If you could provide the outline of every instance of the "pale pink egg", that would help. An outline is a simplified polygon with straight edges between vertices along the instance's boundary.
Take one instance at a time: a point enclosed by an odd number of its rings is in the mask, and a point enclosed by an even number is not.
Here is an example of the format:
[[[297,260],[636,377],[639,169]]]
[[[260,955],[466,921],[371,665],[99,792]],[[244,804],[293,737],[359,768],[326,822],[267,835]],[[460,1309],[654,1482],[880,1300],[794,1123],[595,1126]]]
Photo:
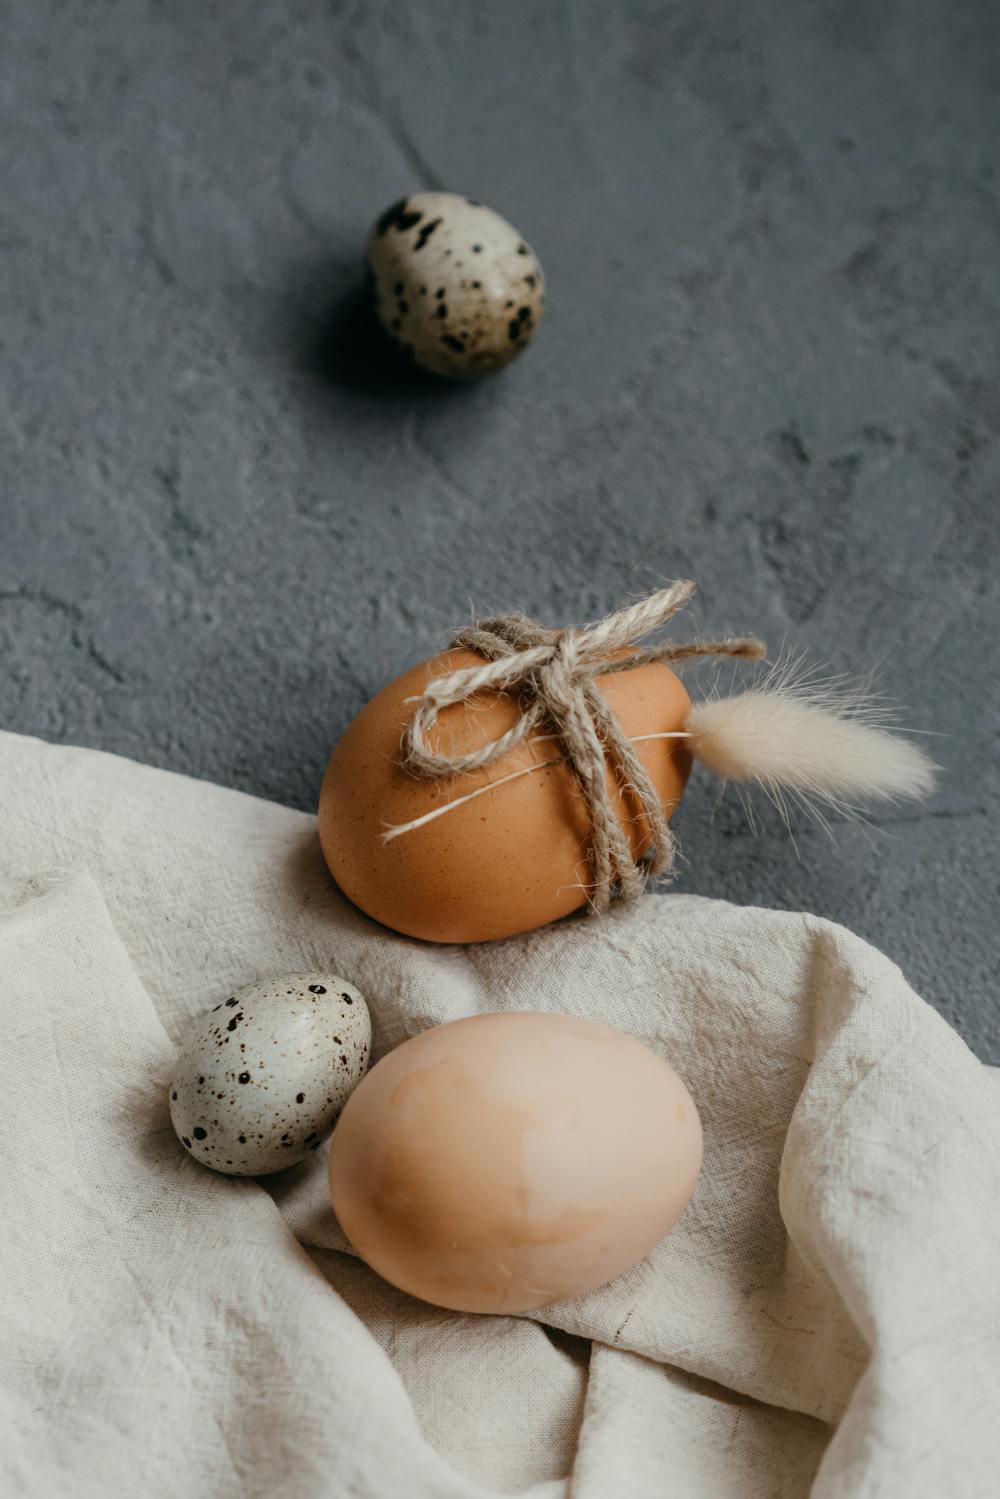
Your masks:
[[[611,1281],[647,1255],[679,1219],[694,1189],[702,1159],[702,1131],[694,1102],[680,1078],[666,1062],[630,1035],[568,1016],[518,1012],[478,1016],[430,1029],[385,1056],[353,1092],[334,1131],[330,1155],[331,1199],[342,1228],[363,1259],[387,1280],[418,1298],[456,1310],[498,1313],[523,1311],[581,1294]]]

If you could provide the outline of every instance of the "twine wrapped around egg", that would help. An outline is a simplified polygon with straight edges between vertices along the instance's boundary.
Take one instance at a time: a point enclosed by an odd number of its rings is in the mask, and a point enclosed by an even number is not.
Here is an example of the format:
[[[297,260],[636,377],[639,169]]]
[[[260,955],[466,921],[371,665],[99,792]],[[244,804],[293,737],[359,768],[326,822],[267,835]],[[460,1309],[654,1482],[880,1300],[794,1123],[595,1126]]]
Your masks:
[[[936,768],[919,747],[897,733],[884,703],[843,678],[824,683],[797,663],[777,663],[735,696],[692,699],[672,667],[699,657],[761,660],[765,647],[754,636],[645,644],[689,600],[696,585],[680,580],[586,627],[552,630],[516,613],[485,620],[456,632],[449,652],[424,661],[384,688],[353,720],[330,757],[320,797],[319,828],[324,855],[341,890],[370,916],[397,931],[429,941],[465,942],[495,940],[540,927],[586,905],[601,913],[616,896],[633,902],[649,878],[670,870],[676,850],[667,822],[681,799],[693,761],[729,781],[756,786],[786,814],[793,803],[823,822],[825,812],[852,813],[864,799],[928,795]],[[664,741],[663,754],[647,741]]]
[[[592,911],[604,912],[615,895],[628,902],[642,894],[647,877],[665,874],[674,862],[675,845],[660,798],[628,737],[594,679],[659,661],[673,663],[696,657],[722,656],[756,661],[765,654],[764,644],[753,636],[633,647],[665,624],[689,601],[697,587],[692,581],[682,579],[594,623],[579,628],[548,629],[519,613],[493,617],[457,631],[451,644],[485,657],[484,665],[451,672],[431,680],[423,691],[404,737],[404,763],[414,775],[435,778],[459,776],[492,765],[546,725],[551,727],[584,794],[592,831]],[[433,749],[429,736],[442,709],[468,701],[485,691],[513,693],[521,700],[522,712],[513,728],[480,748],[457,756]],[[652,836],[647,853],[635,858],[628,833],[612,802],[605,772],[610,765],[620,783],[633,790]],[[389,839],[413,830],[424,818],[389,830]]]

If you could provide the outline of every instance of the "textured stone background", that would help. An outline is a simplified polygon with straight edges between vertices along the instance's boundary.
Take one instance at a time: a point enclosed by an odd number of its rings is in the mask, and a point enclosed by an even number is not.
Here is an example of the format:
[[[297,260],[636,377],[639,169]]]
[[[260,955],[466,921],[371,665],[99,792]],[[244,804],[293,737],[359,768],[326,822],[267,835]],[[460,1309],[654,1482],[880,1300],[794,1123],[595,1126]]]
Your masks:
[[[846,923],[887,950],[984,1057],[1000,1062],[997,974],[997,514],[1000,413],[1000,216],[997,163],[1000,24],[994,0],[881,0],[528,3],[317,4],[314,0],[0,0],[0,235],[3,244],[2,539],[0,543],[0,723],[8,728],[107,749],[311,808],[330,745],[367,697],[476,608],[520,606],[555,623],[585,618],[676,574],[701,579],[700,627],[758,631],[848,672],[873,667],[947,770],[932,804],[875,813],[870,827],[800,828],[797,854],[773,815],[754,836],[738,803],[705,779],[691,789],[679,822],[688,861],[678,888],[821,913]],[[434,185],[468,193],[504,211],[538,247],[550,281],[549,317],[531,354],[495,381],[458,389],[401,374],[367,342],[357,306],[358,259],[369,220],[395,196]]]

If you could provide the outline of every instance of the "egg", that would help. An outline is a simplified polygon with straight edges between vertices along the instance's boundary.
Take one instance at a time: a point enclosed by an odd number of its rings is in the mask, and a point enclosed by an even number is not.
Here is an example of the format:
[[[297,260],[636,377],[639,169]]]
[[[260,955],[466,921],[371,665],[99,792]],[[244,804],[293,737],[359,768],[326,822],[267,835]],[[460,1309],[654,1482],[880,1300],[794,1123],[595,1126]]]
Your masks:
[[[401,1290],[442,1307],[468,1312],[519,1313],[585,1293],[613,1280],[645,1257],[676,1223],[694,1190],[702,1159],[702,1132],[695,1104],[676,1071],[633,1037],[603,1026],[559,1014],[513,1013],[482,1015],[436,1027],[405,1043],[379,1061],[351,1097],[333,1134],[329,1160],[331,1203],[346,1237],[370,1267]]]
[[[225,1174],[253,1176],[283,1170],[319,1148],[366,1068],[371,1044],[371,1021],[365,1000],[354,986],[338,976],[311,973],[291,975],[243,987],[193,1023],[182,1042],[168,1093],[171,1123],[184,1148],[199,1162]]]
[[[418,665],[380,692],[349,725],[329,761],[319,800],[319,828],[325,859],[341,890],[368,915],[399,932],[429,941],[466,943],[501,938],[542,926],[585,905],[593,879],[588,811],[574,772],[558,756],[551,740],[534,737],[484,769],[445,780],[420,778],[401,766],[401,738],[413,712],[413,702],[431,677],[481,662],[471,651],[451,650]],[[596,678],[598,686],[636,750],[668,814],[681,798],[692,763],[685,739],[642,739],[637,736],[681,732],[692,703],[678,676],[663,663],[655,662]],[[516,722],[521,707],[510,694],[491,693],[441,711],[435,744],[449,754],[464,753],[500,736]],[[637,856],[648,846],[650,829],[636,801],[608,770],[608,785]],[[544,767],[509,781],[388,842],[383,834],[531,764]]]
[[[368,243],[367,256],[374,279],[376,311],[385,330],[406,356],[433,373],[460,378],[482,375],[499,369],[522,353],[536,333],[544,307],[544,276],[536,256],[517,229],[493,210],[470,199],[450,193],[423,192],[393,204],[377,221]]]

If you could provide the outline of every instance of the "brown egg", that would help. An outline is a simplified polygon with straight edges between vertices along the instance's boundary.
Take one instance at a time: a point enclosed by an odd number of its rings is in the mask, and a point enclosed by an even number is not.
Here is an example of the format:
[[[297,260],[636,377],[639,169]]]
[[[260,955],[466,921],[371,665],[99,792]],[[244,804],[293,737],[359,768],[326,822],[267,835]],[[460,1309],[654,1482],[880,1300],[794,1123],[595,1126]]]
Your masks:
[[[617,1277],[645,1256],[676,1223],[691,1196],[702,1162],[702,1132],[695,1104],[674,1069],[632,1037],[597,1024],[561,1015],[514,1013],[482,1015],[433,1028],[403,1044],[378,1063],[352,1094],[334,1131],[330,1154],[331,1201],[342,1228],[363,1259],[389,1282],[421,1299],[455,1310],[496,1313],[521,1312],[584,1293]]]
[[[342,891],[369,916],[400,932],[430,941],[463,943],[501,938],[541,926],[585,905],[593,879],[590,855],[590,821],[577,778],[563,760],[508,782],[387,843],[381,835],[477,788],[497,781],[521,767],[550,760],[560,753],[557,740],[535,737],[487,768],[445,781],[416,777],[401,767],[401,741],[419,695],[431,676],[480,662],[476,654],[456,648],[420,664],[381,691],[351,723],[333,753],[323,782],[319,810],[320,835],[327,864]],[[654,663],[596,679],[628,737],[680,731],[692,704],[682,682],[664,663]],[[445,709],[438,720],[436,746],[447,753],[462,753],[496,738],[516,723],[520,709],[512,695],[491,693]],[[684,739],[645,739],[634,746],[669,815],[681,797],[692,761]],[[633,795],[624,791],[609,772],[608,783],[637,855],[648,845],[648,826]]]

